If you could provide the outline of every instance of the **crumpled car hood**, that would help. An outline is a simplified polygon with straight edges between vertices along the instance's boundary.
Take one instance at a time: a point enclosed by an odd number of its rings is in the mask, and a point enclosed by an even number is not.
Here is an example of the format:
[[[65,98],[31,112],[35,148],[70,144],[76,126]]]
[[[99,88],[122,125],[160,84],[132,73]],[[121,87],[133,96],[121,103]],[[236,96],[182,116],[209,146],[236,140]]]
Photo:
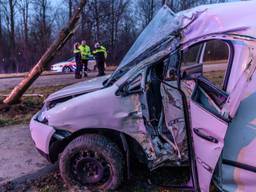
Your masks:
[[[95,91],[100,89],[104,87],[103,84],[104,81],[108,78],[109,78],[109,75],[106,76],[95,78],[74,84],[70,86],[68,86],[56,92],[51,94],[45,101],[45,103],[55,100],[71,96],[74,96],[86,93]]]

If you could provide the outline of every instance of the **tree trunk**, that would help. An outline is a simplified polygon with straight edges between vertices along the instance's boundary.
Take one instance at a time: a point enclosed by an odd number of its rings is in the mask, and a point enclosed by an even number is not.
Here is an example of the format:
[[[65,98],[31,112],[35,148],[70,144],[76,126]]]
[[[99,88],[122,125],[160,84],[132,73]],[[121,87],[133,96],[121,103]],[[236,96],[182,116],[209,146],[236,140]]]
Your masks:
[[[14,7],[14,2],[13,0],[9,0],[9,4],[10,16],[10,31],[11,29],[10,34],[10,43],[12,50],[13,52],[15,48],[15,25],[14,10],[15,12]]]
[[[114,58],[114,54],[112,54],[116,51],[114,49],[114,45],[115,33],[114,35],[115,31],[115,1],[113,0],[111,0],[111,51],[112,55],[111,56],[113,61]]]
[[[99,41],[100,39],[100,23],[99,19],[100,15],[99,17],[98,5],[98,1],[96,0],[94,0],[94,4],[95,14],[96,28],[96,41]]]
[[[78,8],[73,16],[70,20],[66,28],[62,29],[58,37],[52,44],[34,67],[22,81],[15,87],[7,98],[5,98],[4,103],[9,105],[18,102],[20,98],[25,92],[40,75],[54,57],[59,50],[60,50],[73,34],[77,28],[76,29],[76,24],[77,24],[80,18],[81,12],[86,3],[86,0],[80,0],[80,4],[79,4]]]
[[[24,38],[24,42],[27,48],[28,44],[28,39],[29,31],[28,26],[29,10],[29,6],[30,2],[29,0],[25,0],[20,6],[22,18],[23,32]]]
[[[28,31],[29,33],[28,28],[28,24],[29,10],[29,2],[30,1],[26,0],[25,4],[24,17],[24,33],[25,43],[27,47],[28,45]]]
[[[2,6],[2,1],[0,0],[0,44],[3,44],[2,43],[3,32],[2,25],[2,12],[3,12],[2,8],[3,4]],[[0,46],[1,46],[2,45],[0,45]]]
[[[72,15],[73,11],[72,13],[73,5],[72,0],[69,0],[68,4],[69,2],[69,7],[68,5],[69,9],[69,19],[73,18],[72,17]]]

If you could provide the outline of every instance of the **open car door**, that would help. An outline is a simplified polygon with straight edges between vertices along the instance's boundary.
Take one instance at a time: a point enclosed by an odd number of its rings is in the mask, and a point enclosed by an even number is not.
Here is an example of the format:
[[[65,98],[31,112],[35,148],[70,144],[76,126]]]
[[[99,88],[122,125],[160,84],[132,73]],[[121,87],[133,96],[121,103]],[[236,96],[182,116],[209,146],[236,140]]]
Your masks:
[[[202,192],[208,192],[210,187],[211,179],[224,145],[224,140],[228,126],[229,118],[227,114],[222,112],[222,109],[228,100],[228,96],[226,93],[214,86],[201,76],[197,81],[197,84],[194,90],[190,104],[191,122],[192,134],[194,145],[194,149],[197,168],[198,179],[200,188]]]
[[[187,69],[183,69],[181,78],[184,85],[191,80],[196,82],[191,89],[190,93],[186,94],[189,100],[190,116],[191,128],[190,132],[192,136],[195,160],[196,162],[192,162],[194,167],[195,163],[198,171],[193,175],[197,175],[197,180],[201,191],[208,192],[210,187],[211,182],[214,171],[223,149],[224,145],[224,141],[229,124],[235,116],[242,100],[248,87],[248,83],[251,81],[252,77],[256,70],[256,63],[254,59],[256,57],[255,53],[252,49],[249,53],[248,64],[244,66],[243,72],[240,77],[238,77],[235,83],[230,89],[228,94],[205,77],[204,76],[202,65],[198,61],[197,65],[191,67]]]

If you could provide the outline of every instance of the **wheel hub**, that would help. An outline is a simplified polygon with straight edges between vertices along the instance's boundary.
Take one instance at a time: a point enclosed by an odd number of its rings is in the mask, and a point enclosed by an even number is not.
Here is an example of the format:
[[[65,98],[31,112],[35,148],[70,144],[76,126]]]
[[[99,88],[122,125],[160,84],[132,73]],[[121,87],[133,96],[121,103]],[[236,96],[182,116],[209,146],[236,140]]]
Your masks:
[[[80,176],[85,183],[97,183],[101,181],[103,177],[104,173],[104,167],[96,160],[92,158],[86,158],[78,162],[77,169],[78,172]]]
[[[100,156],[96,153],[95,152],[91,152],[85,151],[87,152],[81,152],[74,157],[74,159],[72,169],[73,175],[75,180],[79,181],[80,184],[85,185],[92,185],[104,183],[109,178],[110,174],[110,170],[108,164],[105,160],[105,159]]]

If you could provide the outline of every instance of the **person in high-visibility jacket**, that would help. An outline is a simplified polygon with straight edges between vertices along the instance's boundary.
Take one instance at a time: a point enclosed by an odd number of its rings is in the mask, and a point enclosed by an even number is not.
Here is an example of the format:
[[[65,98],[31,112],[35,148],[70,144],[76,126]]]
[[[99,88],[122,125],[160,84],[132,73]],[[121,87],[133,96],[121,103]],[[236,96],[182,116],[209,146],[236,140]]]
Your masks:
[[[81,52],[79,48],[80,46],[80,42],[79,44],[78,42],[74,44],[74,51],[73,51],[75,58],[76,66],[75,77],[76,79],[80,79],[82,76],[82,67],[81,56]]]
[[[81,45],[79,47],[81,54],[81,59],[84,70],[84,77],[87,77],[87,73],[86,73],[88,70],[88,66],[87,68],[88,64],[89,56],[91,55],[91,51],[89,46],[87,44],[85,40],[83,40]]]
[[[106,61],[107,55],[107,51],[105,47],[100,45],[100,44],[98,41],[95,45],[95,50],[94,48],[93,54],[95,57],[98,69],[98,76],[104,76],[105,74],[105,68],[104,66]]]

